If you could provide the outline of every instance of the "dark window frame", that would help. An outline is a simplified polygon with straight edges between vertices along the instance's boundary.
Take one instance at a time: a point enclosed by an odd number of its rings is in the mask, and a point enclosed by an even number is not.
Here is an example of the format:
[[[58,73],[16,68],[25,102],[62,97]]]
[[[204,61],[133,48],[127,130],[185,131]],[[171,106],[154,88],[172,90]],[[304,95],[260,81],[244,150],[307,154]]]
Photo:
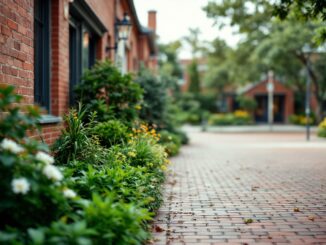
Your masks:
[[[84,0],[74,0],[70,5],[69,12],[69,51],[70,57],[75,57],[69,59],[69,68],[70,72],[69,77],[69,99],[70,105],[74,105],[76,103],[74,93],[74,88],[81,80],[82,75],[85,70],[90,68],[94,65],[96,61],[97,51],[97,43],[99,39],[107,30],[96,14],[93,11]],[[83,35],[85,31],[89,34],[88,55],[89,55],[87,64],[86,68],[84,64],[85,60],[83,58]]]
[[[51,0],[34,0],[34,102],[38,104],[43,107],[50,113],[51,109],[50,97],[51,95],[50,91],[51,67],[50,63],[51,57]]]
[[[70,105],[74,105],[76,101],[75,102],[74,88],[81,80],[81,78],[86,69],[90,68],[95,64],[96,60],[96,44],[99,37],[93,32],[92,32],[87,24],[79,18],[75,18],[74,16],[70,16],[69,25],[69,57],[70,55],[69,62],[69,101]],[[88,63],[87,67],[84,67],[83,46],[83,35],[86,31],[89,35],[89,42]]]

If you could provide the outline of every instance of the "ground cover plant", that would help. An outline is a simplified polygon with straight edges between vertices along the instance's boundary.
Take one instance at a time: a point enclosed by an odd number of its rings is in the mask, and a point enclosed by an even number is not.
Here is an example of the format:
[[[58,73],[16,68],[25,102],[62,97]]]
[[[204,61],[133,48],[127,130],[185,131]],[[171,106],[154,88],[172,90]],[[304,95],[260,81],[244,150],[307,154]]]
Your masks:
[[[123,76],[108,62],[102,62],[86,73],[82,82],[76,90],[77,96],[81,101],[64,116],[64,128],[61,135],[50,149],[47,145],[31,139],[27,135],[33,132],[37,135],[39,115],[38,109],[33,107],[22,108],[18,104],[21,98],[15,94],[13,87],[0,88],[0,168],[2,175],[0,182],[2,189],[0,209],[0,243],[11,244],[142,244],[150,238],[149,223],[162,203],[161,187],[165,178],[165,172],[169,163],[168,156],[177,154],[182,143],[187,143],[187,137],[171,123],[166,124],[157,132],[158,127],[154,122],[138,116],[141,109],[142,88],[138,84],[132,83],[130,75]]]
[[[306,115],[302,115],[294,114],[290,116],[289,117],[289,122],[292,124],[299,125],[303,125],[303,126],[307,124],[308,121],[310,125],[314,125],[316,123],[316,119],[315,119],[314,115],[310,116],[307,122],[307,118]]]
[[[65,128],[61,137],[53,147],[54,159],[46,145],[28,138],[26,132],[37,128],[38,111],[33,108],[24,109],[28,112],[23,114],[18,107],[11,104],[19,102],[20,97],[15,95],[11,86],[0,90],[0,95],[2,99],[0,103],[1,116],[0,127],[0,165],[2,176],[1,182],[2,192],[0,211],[0,242],[8,244],[141,244],[149,238],[148,223],[152,218],[162,201],[161,191],[160,187],[164,180],[164,172],[168,163],[167,154],[164,147],[158,144],[159,137],[154,129],[149,130],[144,124],[133,130],[128,131],[127,126],[118,121],[107,121],[108,125],[96,123],[93,114],[86,124],[82,118],[88,114],[80,108],[71,110],[65,118]],[[101,145],[98,135],[105,135],[107,126],[116,130],[115,134],[124,137],[126,141],[110,142],[110,148],[105,144]],[[100,129],[95,133],[94,129]]]
[[[318,129],[318,136],[321,137],[326,137],[326,118],[324,118],[324,120],[319,124]]]
[[[240,125],[248,125],[252,124],[252,119],[249,113],[245,111],[239,110],[233,113],[219,114],[214,114],[210,115],[208,122],[209,125],[221,126]]]

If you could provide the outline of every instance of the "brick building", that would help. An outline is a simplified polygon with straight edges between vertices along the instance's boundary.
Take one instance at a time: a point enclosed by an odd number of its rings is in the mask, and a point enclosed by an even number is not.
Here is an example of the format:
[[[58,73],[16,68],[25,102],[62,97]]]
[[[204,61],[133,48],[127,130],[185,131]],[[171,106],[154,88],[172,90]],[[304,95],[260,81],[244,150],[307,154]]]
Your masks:
[[[227,111],[236,111],[239,107],[238,103],[236,99],[239,95],[251,98],[255,100],[257,104],[257,107],[254,112],[254,116],[255,122],[260,123],[268,123],[268,93],[267,86],[269,80],[265,79],[256,83],[251,83],[246,86],[240,88],[235,91],[235,89],[226,92],[226,100],[225,102]],[[288,123],[289,116],[295,114],[297,110],[295,100],[295,92],[293,89],[286,86],[281,82],[279,80],[273,79],[274,90],[273,93],[273,115],[275,123]],[[317,102],[315,96],[312,94],[310,103],[312,111],[315,112],[317,107]]]
[[[42,117],[41,121],[43,132],[42,138],[50,144],[57,138],[61,131],[61,116],[67,112],[73,98],[72,87],[79,82],[84,70],[91,67],[97,60],[110,59],[118,65],[122,72],[136,72],[141,64],[153,70],[157,66],[156,58],[157,50],[155,45],[156,29],[156,12],[151,10],[148,14],[148,27],[141,26],[136,13],[133,0],[0,0],[0,84],[14,85],[18,94],[22,95],[24,104],[38,104],[47,111]],[[116,24],[127,16],[133,26],[127,40],[120,40]]]

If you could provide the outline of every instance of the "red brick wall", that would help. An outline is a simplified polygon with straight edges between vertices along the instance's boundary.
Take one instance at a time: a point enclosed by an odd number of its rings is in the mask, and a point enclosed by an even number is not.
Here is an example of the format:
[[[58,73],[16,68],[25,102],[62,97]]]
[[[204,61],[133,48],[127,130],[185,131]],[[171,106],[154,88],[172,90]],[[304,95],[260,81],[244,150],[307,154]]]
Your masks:
[[[33,54],[33,1],[27,0],[13,1],[15,0],[0,0],[0,83],[4,84],[13,85],[16,87],[16,92],[23,96],[23,104],[32,104],[34,100],[33,79],[34,79],[33,70]]]
[[[289,116],[293,114],[294,114],[294,95],[292,90],[286,87],[281,83],[278,81],[274,81],[274,93],[275,95],[280,94],[285,95],[285,104],[284,113],[285,121],[287,121]],[[267,90],[266,86],[268,81],[264,81],[245,93],[245,95],[254,98],[256,94],[267,94]]]
[[[51,113],[54,115],[61,116],[68,111],[69,103],[69,24],[68,19],[65,19],[63,10],[65,2],[69,2],[66,0],[52,0],[52,5],[51,9],[52,13],[51,26],[51,44],[52,52],[51,65],[52,63],[51,72]]]
[[[115,14],[115,4],[116,0],[86,0],[86,1],[93,10],[95,12],[102,22],[106,27],[108,31],[101,39],[97,45],[98,48],[97,53],[97,58],[101,60],[105,59],[106,58],[114,59],[114,55],[111,54],[115,51],[112,49],[107,52],[106,52],[105,48],[108,46],[109,47],[113,47],[114,45],[115,35],[114,26],[115,22],[114,18]]]

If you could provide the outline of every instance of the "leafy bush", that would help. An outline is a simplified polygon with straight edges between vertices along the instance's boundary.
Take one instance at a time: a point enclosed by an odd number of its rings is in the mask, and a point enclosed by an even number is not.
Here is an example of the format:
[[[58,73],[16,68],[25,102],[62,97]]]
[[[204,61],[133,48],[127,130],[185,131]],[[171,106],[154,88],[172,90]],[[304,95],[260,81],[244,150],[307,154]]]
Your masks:
[[[76,111],[72,110],[66,118],[66,129],[60,142],[67,148],[56,148],[57,159],[62,159],[65,164],[61,169],[53,165],[54,159],[47,152],[47,146],[25,138],[27,129],[36,128],[37,112],[22,114],[10,103],[18,103],[20,98],[13,94],[13,89],[0,89],[0,110],[1,114],[0,123],[0,169],[2,176],[0,183],[2,190],[0,209],[0,243],[10,244],[142,244],[149,237],[148,228],[148,222],[153,214],[149,211],[155,211],[159,206],[162,200],[160,186],[164,179],[164,170],[168,161],[163,147],[157,144],[158,136],[155,132],[142,125],[139,129],[135,129],[131,140],[125,144],[116,145],[110,149],[108,154],[93,156],[105,150],[98,145],[94,148],[94,139],[92,135],[94,116],[85,124],[81,118],[86,114],[83,110]],[[72,187],[81,195],[77,196]]]
[[[236,125],[248,125],[252,123],[252,120],[250,116],[246,111],[242,111],[238,110],[233,113],[225,114],[212,114],[209,119],[208,123],[211,125],[221,126]]]
[[[96,163],[101,163],[105,157],[106,151],[105,149],[101,147],[97,138],[92,136],[91,132],[91,128],[93,127],[96,114],[91,114],[90,118],[88,123],[84,123],[84,119],[87,111],[86,109],[79,106],[78,112],[73,108],[64,119],[66,126],[62,133],[58,139],[54,144],[52,148],[54,152],[57,161],[62,164],[66,164],[70,162],[75,160]]]
[[[150,130],[148,128],[146,125],[142,125],[137,129],[133,129],[133,135],[126,145],[122,147],[114,147],[110,153],[111,158],[111,162],[117,161],[121,156],[125,156],[124,159],[126,159],[126,163],[132,166],[138,167],[145,167],[150,170],[160,169],[166,162],[166,158],[167,156],[165,152],[164,147],[158,144],[159,136],[154,129]]]
[[[116,144],[120,144],[126,142],[127,142],[129,135],[128,127],[121,122],[117,120],[111,120],[109,121],[100,123],[94,126],[93,130],[92,128],[92,133],[98,137],[100,141],[101,145],[106,146],[104,147],[109,147]]]
[[[167,153],[171,156],[177,155],[181,146],[181,139],[178,135],[171,133],[167,131],[160,131],[160,138],[159,142],[164,146]]]
[[[36,107],[26,106],[24,107],[12,106],[12,104],[21,102],[22,97],[14,93],[14,86],[6,86],[2,85],[0,88],[0,134],[0,139],[3,139],[5,136],[14,140],[20,140],[26,136],[26,130],[34,131],[38,128],[37,126],[37,122],[39,118],[39,109]],[[23,109],[24,113],[21,112]]]
[[[89,111],[97,111],[98,120],[102,122],[112,119],[120,119],[126,122],[130,122],[137,118],[138,114],[139,105],[141,102],[143,90],[141,88],[138,84],[132,81],[132,77],[129,75],[122,75],[118,69],[108,61],[96,63],[93,68],[85,72],[81,83],[76,86],[76,99],[89,107]]]
[[[324,118],[324,120],[319,124],[318,129],[318,136],[321,137],[326,137],[326,118]]]
[[[298,115],[294,114],[289,116],[289,121],[291,124],[300,125],[306,125],[307,123],[307,119],[305,115]],[[310,116],[308,120],[310,125],[315,124],[315,118],[313,114],[312,116]]]
[[[184,145],[189,143],[189,138],[185,132],[179,129],[175,129],[168,131],[177,136],[178,136],[179,140],[180,138],[181,144],[183,144]]]
[[[198,124],[201,122],[201,116],[202,112],[200,103],[194,96],[194,95],[187,93],[189,94],[184,94],[179,98],[177,102],[178,106],[181,110],[180,118],[182,116],[183,123]]]
[[[166,117],[168,112],[167,111],[167,86],[164,81],[160,80],[149,71],[143,68],[138,75],[135,81],[137,83],[141,86],[144,91],[143,98],[143,102],[142,107],[140,111],[140,118],[145,121],[150,125],[156,125],[157,129],[165,128],[167,123]]]
[[[163,171],[150,172],[146,167],[135,167],[125,164],[126,159],[121,162],[117,161],[115,165],[111,167],[112,161],[108,166],[104,166],[99,168],[95,168],[89,165],[87,170],[83,171],[81,175],[75,178],[75,180],[72,184],[72,187],[79,193],[81,197],[89,199],[94,192],[104,197],[108,195],[114,193],[114,197],[116,200],[123,201],[127,203],[135,203],[139,206],[147,208],[151,211],[155,210],[161,205],[162,197],[160,187],[164,179]]]
[[[97,235],[95,238],[95,244],[115,244],[119,245],[130,244],[140,244],[150,236],[146,231],[145,222],[151,220],[149,212],[145,209],[136,208],[133,204],[127,204],[116,201],[108,196],[104,198],[102,198],[97,195],[93,195],[92,200],[84,209],[84,216],[88,225],[97,231]]]
[[[0,228],[2,232],[0,235],[0,241],[5,243],[15,239],[24,243],[30,227],[45,226],[65,215],[72,210],[70,199],[74,199],[76,195],[75,192],[67,188],[63,175],[59,169],[53,165],[54,160],[47,152],[47,146],[27,138],[27,130],[36,128],[36,123],[39,116],[36,110],[30,108],[28,113],[22,113],[17,105],[20,101],[21,97],[14,94],[14,90],[11,86],[4,88],[0,88],[0,96],[1,100],[0,105],[0,164],[1,178],[0,185],[1,191],[0,216],[1,217]]]
[[[257,108],[257,104],[256,100],[250,97],[243,96],[239,96],[238,98],[237,96],[237,101],[239,104],[239,106],[242,110],[247,111],[252,113]]]

